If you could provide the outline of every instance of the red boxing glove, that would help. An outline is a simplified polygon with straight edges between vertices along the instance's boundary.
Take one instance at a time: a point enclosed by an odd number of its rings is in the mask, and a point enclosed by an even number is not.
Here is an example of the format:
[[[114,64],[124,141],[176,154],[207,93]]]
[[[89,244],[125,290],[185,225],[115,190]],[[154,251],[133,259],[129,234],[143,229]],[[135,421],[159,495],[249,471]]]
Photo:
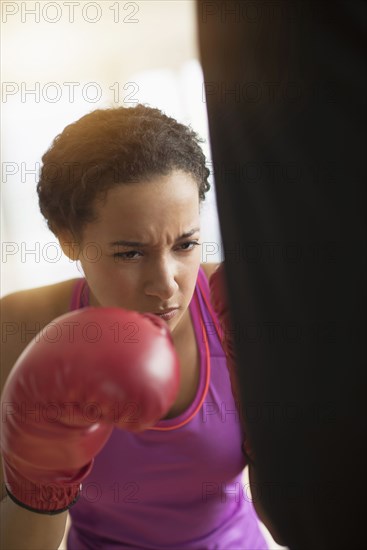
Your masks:
[[[5,385],[1,401],[2,421],[1,447],[2,451],[6,486],[9,496],[19,505],[36,512],[52,514],[63,512],[76,502],[80,492],[80,482],[90,473],[95,455],[103,448],[115,426],[135,433],[153,425],[166,414],[174,402],[179,389],[179,362],[168,327],[163,320],[152,314],[142,314],[117,308],[94,308],[90,307],[69,313],[55,319],[36,336],[23,352],[13,368]]]

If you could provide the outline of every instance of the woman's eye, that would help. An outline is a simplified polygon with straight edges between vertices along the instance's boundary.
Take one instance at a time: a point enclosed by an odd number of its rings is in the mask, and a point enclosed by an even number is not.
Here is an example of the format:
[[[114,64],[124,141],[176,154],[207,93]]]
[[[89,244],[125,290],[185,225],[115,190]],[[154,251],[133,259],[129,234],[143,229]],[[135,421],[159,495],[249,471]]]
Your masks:
[[[137,259],[133,256],[140,253],[137,251],[130,251],[126,252],[115,253],[114,256],[114,257],[116,260],[121,259],[128,259],[126,260]]]
[[[139,251],[131,250],[133,251],[121,252],[113,254],[115,261],[122,260],[127,260],[127,261],[136,259],[140,256],[142,255]],[[200,246],[200,244],[202,244],[197,241],[189,241],[180,245],[180,249],[184,251],[189,251],[193,250],[195,246]]]
[[[183,247],[187,247],[191,246],[191,248],[183,248],[183,250],[194,250],[192,249],[196,246],[200,246],[200,244],[202,244],[197,241],[190,241],[180,245]]]

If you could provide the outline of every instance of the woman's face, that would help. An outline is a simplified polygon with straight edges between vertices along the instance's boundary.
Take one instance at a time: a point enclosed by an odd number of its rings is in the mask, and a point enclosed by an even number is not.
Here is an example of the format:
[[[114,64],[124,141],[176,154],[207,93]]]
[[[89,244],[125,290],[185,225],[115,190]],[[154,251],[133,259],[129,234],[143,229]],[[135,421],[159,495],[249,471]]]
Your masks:
[[[108,191],[105,201],[96,204],[97,221],[89,224],[85,228],[80,249],[80,259],[90,290],[90,306],[119,307],[131,310],[154,313],[175,307],[179,308],[173,318],[166,321],[172,333],[183,318],[193,295],[201,258],[200,246],[196,244],[200,237],[199,198],[197,185],[191,176],[180,171],[175,171],[167,176],[157,176],[148,181],[114,187]]]

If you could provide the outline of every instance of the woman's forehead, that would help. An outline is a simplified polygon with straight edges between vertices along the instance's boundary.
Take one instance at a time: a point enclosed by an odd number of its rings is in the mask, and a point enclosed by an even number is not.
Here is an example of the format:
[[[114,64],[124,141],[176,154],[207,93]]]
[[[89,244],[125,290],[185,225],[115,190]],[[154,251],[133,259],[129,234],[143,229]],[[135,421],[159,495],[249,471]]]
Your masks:
[[[177,229],[180,225],[176,225],[176,229],[162,226],[162,225],[153,227],[137,228],[121,231],[120,229],[119,233],[123,237],[110,241],[106,240],[105,244],[110,248],[121,247],[135,247],[142,248],[159,247],[163,244],[171,244],[197,236],[200,231],[200,226],[194,223],[187,230]]]
[[[160,176],[146,182],[142,182],[126,185],[122,184],[115,186],[109,190],[103,202],[97,203],[96,208],[98,216],[102,219],[105,218],[110,220],[112,216],[118,219],[122,216],[135,222],[139,218],[151,217],[155,216],[162,217],[178,216],[183,215],[187,210],[191,213],[199,209],[199,196],[197,184],[191,177],[185,174],[179,173],[166,176]]]
[[[199,228],[200,223],[199,198],[197,184],[191,179],[172,176],[152,181],[129,185],[120,185],[110,190],[102,203],[96,205],[97,221],[89,226],[89,232],[103,232],[112,241],[120,239],[143,242],[156,242],[166,235],[166,239],[170,241]]]

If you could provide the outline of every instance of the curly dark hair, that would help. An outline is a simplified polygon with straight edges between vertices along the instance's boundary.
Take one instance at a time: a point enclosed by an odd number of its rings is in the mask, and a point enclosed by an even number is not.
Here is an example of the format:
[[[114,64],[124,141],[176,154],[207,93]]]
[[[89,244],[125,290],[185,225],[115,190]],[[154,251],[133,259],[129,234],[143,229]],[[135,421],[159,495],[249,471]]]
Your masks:
[[[95,199],[103,197],[111,187],[147,180],[155,176],[166,175],[175,170],[180,170],[192,176],[198,185],[199,201],[205,200],[205,193],[211,188],[208,179],[210,172],[206,165],[206,160],[199,143],[205,142],[191,128],[178,122],[158,109],[139,104],[134,107],[120,107],[95,110],[69,125],[54,139],[50,147],[42,158],[42,165],[37,189],[40,210],[47,222],[48,227],[56,236],[65,229],[72,232],[79,239],[86,224],[96,219],[93,207]]]

